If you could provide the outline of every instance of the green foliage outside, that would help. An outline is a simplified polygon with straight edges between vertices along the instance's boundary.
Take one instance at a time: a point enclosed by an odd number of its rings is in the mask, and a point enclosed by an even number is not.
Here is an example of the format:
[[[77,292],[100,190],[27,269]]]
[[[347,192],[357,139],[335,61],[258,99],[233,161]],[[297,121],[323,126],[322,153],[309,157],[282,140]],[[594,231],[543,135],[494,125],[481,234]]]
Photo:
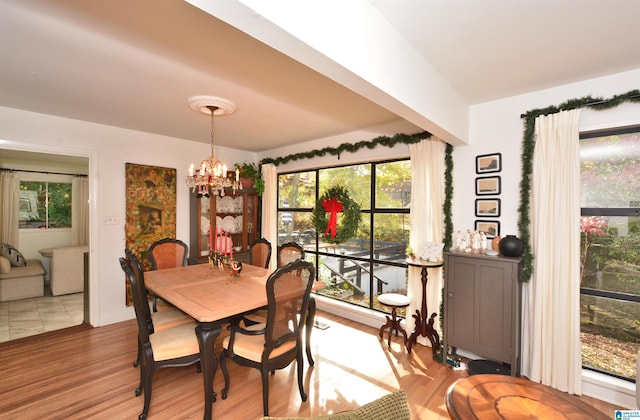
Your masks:
[[[581,232],[581,287],[630,295],[640,296],[640,218],[634,210],[640,206],[640,132],[601,136],[581,140],[581,208],[594,209],[604,215],[580,217]],[[599,297],[582,294],[581,299],[581,337],[583,365],[603,371],[630,378],[635,377],[635,359],[640,346],[640,303],[612,298]],[[623,214],[614,215],[615,211]]]
[[[25,219],[21,219],[21,222],[27,222],[24,227],[29,227],[36,228],[40,227],[53,228],[67,228],[71,227],[71,207],[72,203],[71,194],[71,183],[29,182],[24,181],[20,183],[20,191],[33,191],[37,193],[37,217],[29,217]]]

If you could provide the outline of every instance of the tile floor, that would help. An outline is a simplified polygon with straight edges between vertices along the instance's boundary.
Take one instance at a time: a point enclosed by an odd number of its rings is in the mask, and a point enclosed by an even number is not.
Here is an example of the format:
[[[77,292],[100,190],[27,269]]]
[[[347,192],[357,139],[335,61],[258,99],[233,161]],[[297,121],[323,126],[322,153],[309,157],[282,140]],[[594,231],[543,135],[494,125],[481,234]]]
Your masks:
[[[84,318],[83,293],[57,296],[52,296],[46,292],[44,297],[24,299],[6,302],[0,302],[0,343],[29,336],[64,328],[81,324]]]

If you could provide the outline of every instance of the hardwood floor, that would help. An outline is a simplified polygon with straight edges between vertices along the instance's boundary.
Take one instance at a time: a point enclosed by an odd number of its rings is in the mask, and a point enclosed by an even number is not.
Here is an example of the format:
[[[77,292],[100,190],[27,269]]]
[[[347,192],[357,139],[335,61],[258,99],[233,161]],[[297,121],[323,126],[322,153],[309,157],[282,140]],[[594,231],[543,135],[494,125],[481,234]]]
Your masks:
[[[136,354],[137,324],[132,320],[99,328],[82,326],[0,344],[0,419],[135,419],[142,410],[143,397],[134,397],[140,370],[131,366]],[[330,326],[326,329],[313,329],[312,345],[316,365],[312,369],[305,368],[305,388],[309,396],[307,403],[301,403],[297,387],[295,363],[271,376],[270,391],[270,416],[315,416],[353,409],[395,390],[405,389],[413,419],[449,419],[443,398],[449,385],[459,378],[467,375],[466,371],[448,369],[431,359],[431,349],[417,345],[410,357],[401,344],[401,338],[393,337],[390,352],[385,341],[379,340],[376,329],[319,311],[318,318]],[[155,375],[149,419],[201,419],[203,412],[203,391],[202,376],[192,367],[170,368],[159,370]],[[227,400],[221,400],[219,395],[223,384],[222,373],[217,372],[213,387],[218,393],[218,399],[213,406],[214,419],[259,419],[262,415],[261,385],[259,372],[230,363],[231,386]],[[585,397],[586,401],[612,417],[614,406]]]

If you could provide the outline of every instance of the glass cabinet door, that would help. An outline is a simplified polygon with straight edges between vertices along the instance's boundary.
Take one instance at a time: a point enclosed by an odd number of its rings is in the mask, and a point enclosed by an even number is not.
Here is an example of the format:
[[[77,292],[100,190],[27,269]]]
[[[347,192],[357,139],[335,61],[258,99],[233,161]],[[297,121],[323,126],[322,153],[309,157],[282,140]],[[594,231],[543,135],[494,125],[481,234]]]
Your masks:
[[[201,197],[197,199],[199,203],[198,232],[198,248],[200,257],[208,257],[209,253],[209,234],[211,227],[211,204],[209,197]]]

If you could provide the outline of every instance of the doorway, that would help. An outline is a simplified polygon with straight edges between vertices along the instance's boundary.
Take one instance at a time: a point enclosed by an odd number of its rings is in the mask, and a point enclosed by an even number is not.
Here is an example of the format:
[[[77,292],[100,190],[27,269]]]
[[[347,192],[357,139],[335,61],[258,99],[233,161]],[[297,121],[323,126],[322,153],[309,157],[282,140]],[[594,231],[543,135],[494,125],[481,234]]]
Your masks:
[[[44,222],[34,228],[39,217],[33,215],[29,219],[29,223],[21,223],[16,248],[28,259],[39,259],[45,269],[44,288],[44,296],[36,296],[18,300],[0,302],[0,343],[16,339],[88,323],[89,319],[88,267],[89,253],[80,256],[79,265],[84,265],[80,288],[63,294],[53,294],[51,290],[51,258],[41,254],[42,249],[71,246],[73,241],[72,236],[72,226],[62,223],[58,225]],[[18,175],[21,190],[29,188],[22,183],[71,182],[72,177],[88,177],[89,169],[89,158],[9,149],[0,149],[0,169],[4,171],[10,170]],[[51,198],[47,193],[40,197],[40,201]],[[36,204],[42,207],[43,203],[36,200]],[[85,219],[88,229],[88,215]]]

